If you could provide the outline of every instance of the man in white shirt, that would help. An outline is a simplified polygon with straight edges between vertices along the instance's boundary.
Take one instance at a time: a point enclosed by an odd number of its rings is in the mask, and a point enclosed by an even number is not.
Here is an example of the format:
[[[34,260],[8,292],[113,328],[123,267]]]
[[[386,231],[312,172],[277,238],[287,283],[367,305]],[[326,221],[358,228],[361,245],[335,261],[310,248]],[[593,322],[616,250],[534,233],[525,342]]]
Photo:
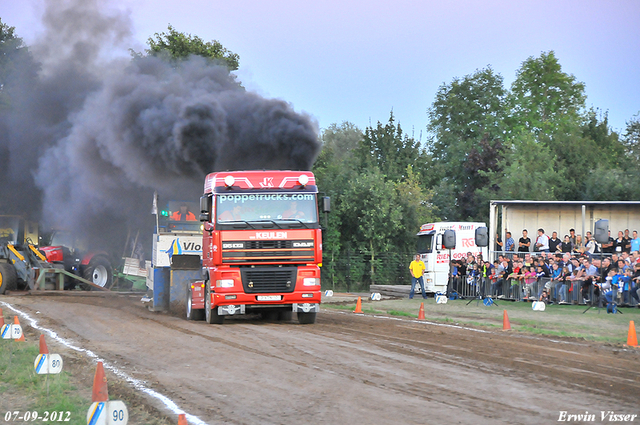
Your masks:
[[[536,247],[539,252],[544,252],[548,253],[549,251],[549,237],[545,234],[543,229],[541,228],[539,229],[538,230],[538,236],[536,242]]]

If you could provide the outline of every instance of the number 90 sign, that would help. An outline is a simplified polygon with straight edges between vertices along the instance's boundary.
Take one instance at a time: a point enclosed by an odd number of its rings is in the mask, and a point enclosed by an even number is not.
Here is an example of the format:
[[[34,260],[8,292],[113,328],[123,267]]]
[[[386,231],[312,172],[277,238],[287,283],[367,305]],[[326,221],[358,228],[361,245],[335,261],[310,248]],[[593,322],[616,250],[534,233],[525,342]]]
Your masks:
[[[101,402],[94,402],[89,409],[87,415],[87,425],[126,425],[128,421],[128,411],[125,404],[119,400],[111,400],[113,401]]]

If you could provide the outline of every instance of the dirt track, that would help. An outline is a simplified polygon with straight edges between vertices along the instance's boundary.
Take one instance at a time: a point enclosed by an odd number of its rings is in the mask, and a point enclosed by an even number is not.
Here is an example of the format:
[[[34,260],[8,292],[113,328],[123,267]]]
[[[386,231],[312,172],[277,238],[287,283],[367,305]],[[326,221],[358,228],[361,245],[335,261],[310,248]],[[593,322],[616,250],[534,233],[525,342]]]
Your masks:
[[[130,375],[146,381],[150,387],[175,401],[180,408],[209,424],[304,423],[409,424],[556,423],[562,410],[574,414],[593,413],[600,424],[600,411],[612,410],[618,413],[640,414],[640,352],[572,341],[560,341],[500,332],[483,332],[453,327],[431,325],[410,320],[378,318],[322,309],[316,324],[303,326],[293,323],[267,323],[257,319],[235,319],[218,326],[147,311],[136,299],[81,297],[24,297],[1,298],[38,319],[40,324],[113,362]]]

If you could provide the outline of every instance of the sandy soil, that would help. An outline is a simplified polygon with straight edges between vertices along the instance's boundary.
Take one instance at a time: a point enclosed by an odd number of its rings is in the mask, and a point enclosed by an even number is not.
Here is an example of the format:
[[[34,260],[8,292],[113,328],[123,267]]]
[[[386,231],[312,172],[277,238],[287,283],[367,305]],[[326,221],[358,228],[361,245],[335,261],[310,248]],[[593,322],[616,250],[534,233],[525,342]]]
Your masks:
[[[148,312],[137,299],[62,296],[58,297],[21,296],[1,299],[39,319],[39,323],[112,362],[131,376],[146,381],[148,386],[170,398],[181,408],[208,423],[250,424],[339,423],[378,424],[496,424],[533,424],[556,423],[562,410],[574,414],[594,413],[599,424],[602,410],[640,415],[640,351],[567,340],[547,339],[506,332],[491,332],[421,323],[415,320],[382,318],[322,309],[315,325],[265,322],[256,317],[229,320],[220,326],[188,321],[172,315]],[[149,405],[162,409],[161,402],[147,397]]]

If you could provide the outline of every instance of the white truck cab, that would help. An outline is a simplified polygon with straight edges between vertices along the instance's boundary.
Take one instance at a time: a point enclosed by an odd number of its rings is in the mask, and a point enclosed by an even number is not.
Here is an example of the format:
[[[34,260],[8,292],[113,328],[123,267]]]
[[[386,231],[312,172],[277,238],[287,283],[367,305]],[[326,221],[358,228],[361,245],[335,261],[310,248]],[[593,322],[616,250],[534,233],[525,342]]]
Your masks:
[[[481,253],[483,259],[488,260],[488,247],[478,247],[475,242],[475,230],[480,227],[486,227],[486,223],[476,222],[437,222],[422,225],[418,234],[417,251],[426,267],[423,277],[426,293],[446,293],[450,270],[450,255],[455,260],[465,258],[470,254],[476,257]],[[455,249],[448,250],[443,247],[443,235],[446,230],[454,230],[456,237]]]

